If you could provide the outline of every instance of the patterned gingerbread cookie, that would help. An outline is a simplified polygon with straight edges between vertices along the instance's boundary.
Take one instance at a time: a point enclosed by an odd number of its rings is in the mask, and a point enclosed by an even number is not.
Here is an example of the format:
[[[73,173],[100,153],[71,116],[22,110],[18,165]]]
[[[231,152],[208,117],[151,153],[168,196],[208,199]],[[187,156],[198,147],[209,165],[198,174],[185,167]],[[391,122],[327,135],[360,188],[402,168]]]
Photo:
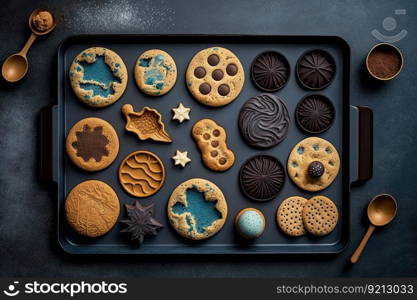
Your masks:
[[[174,60],[167,52],[157,49],[151,49],[141,54],[136,62],[134,71],[137,85],[142,92],[152,96],[160,96],[169,92],[175,84],[177,77],[177,68]]]
[[[119,180],[126,192],[136,197],[148,197],[158,192],[163,185],[165,180],[165,168],[160,158],[155,154],[149,151],[139,150],[126,156],[120,165],[119,170]]]
[[[336,226],[338,221],[338,211],[336,206],[331,199],[324,196],[319,195],[311,198],[305,203],[302,214],[303,218],[304,225],[306,230],[313,235],[322,236],[326,235],[332,232]]]
[[[217,123],[210,119],[202,119],[194,124],[192,131],[192,135],[201,153],[202,159],[206,167],[214,171],[225,171],[232,167],[235,160],[235,156],[232,150],[229,149],[226,142],[227,136],[226,132],[223,127],[219,126]]]
[[[113,189],[105,183],[97,180],[90,180],[81,183],[74,187],[67,196],[65,203],[65,208],[66,218],[70,226],[77,232],[82,235],[90,237],[97,237],[105,234],[113,227],[119,217],[120,207],[119,199]]]
[[[73,163],[82,169],[89,171],[96,171],[104,169],[112,163],[117,156],[119,149],[119,140],[116,132],[110,123],[102,119],[96,118],[87,118],[81,120],[74,125],[69,132],[66,141],[66,150]]]
[[[186,73],[186,81],[188,89],[195,99],[204,104],[210,106],[223,106],[235,100],[241,91],[244,83],[244,70],[240,61],[234,53],[227,49],[219,47],[213,47],[202,50],[195,55],[189,63]]]
[[[279,206],[276,214],[276,218],[278,225],[282,231],[288,235],[293,236],[300,236],[305,234],[306,232],[303,221],[302,213],[305,205],[308,200],[302,197],[298,196],[293,196],[284,200]]]
[[[338,152],[332,144],[326,140],[316,137],[311,137],[303,140],[294,146],[289,156],[287,164],[287,171],[289,176],[299,188],[309,191],[319,191],[328,187],[334,180],[339,172],[340,164],[340,160]]]
[[[213,183],[207,180],[199,178],[193,178],[182,183],[172,193],[168,202],[167,208],[167,212],[170,223],[175,230],[183,237],[194,240],[201,240],[206,239],[216,234],[223,226],[227,217],[228,209],[226,200],[221,190]]]
[[[122,95],[127,85],[128,75],[126,67],[122,59],[114,52],[108,49],[100,47],[93,47],[83,51],[75,58],[70,67],[69,73],[70,81],[73,90],[77,97],[83,102],[91,106],[98,107],[108,106],[118,100]]]

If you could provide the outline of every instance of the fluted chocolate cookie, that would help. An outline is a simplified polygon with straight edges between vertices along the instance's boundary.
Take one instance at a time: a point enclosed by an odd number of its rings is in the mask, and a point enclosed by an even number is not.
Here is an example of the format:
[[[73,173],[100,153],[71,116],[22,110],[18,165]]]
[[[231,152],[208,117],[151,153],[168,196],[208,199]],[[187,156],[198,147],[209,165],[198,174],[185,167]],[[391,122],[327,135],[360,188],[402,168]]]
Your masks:
[[[322,95],[309,95],[300,100],[297,106],[295,114],[298,125],[306,132],[316,134],[321,133],[325,131],[330,128],[332,124],[335,117],[335,110],[333,105],[331,101],[326,97]]]
[[[274,146],[283,141],[287,136],[290,125],[290,117],[285,103],[281,99],[274,95],[270,94],[261,94],[261,95],[253,97],[246,102],[242,107],[239,114],[239,128],[242,136],[247,143],[251,146],[261,148],[266,148]]]
[[[254,83],[258,88],[264,91],[269,92],[273,92],[278,90],[284,87],[288,80],[290,73],[290,67],[288,62],[286,58],[281,54],[277,52],[273,51],[269,51],[259,54],[254,60],[251,67],[251,76]]]
[[[243,164],[240,170],[239,177],[241,188],[244,194],[251,199],[258,201],[266,201],[275,198],[281,190],[285,180],[285,171],[279,160],[271,156],[265,155],[259,155],[251,158]]]
[[[336,69],[336,65],[334,60],[332,56],[327,52],[323,50],[318,49],[309,51],[299,58],[296,69],[298,78],[300,82],[305,88],[313,90],[318,90],[322,89],[326,87],[330,84],[334,77]]]

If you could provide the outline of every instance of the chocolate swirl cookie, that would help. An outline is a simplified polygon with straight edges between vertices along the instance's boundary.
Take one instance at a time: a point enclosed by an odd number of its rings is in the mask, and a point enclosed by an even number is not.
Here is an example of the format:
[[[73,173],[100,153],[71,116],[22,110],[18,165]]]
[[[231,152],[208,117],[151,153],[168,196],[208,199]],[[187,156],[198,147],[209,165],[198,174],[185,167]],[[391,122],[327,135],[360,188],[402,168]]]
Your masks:
[[[321,133],[325,131],[330,128],[332,124],[335,117],[335,110],[333,105],[331,101],[326,97],[322,95],[309,95],[301,99],[296,108],[295,114],[298,125],[306,132],[316,134]]]
[[[278,90],[284,87],[288,80],[290,72],[290,67],[288,62],[286,58],[281,54],[277,52],[273,51],[270,51],[259,54],[252,63],[251,70],[251,76],[254,83],[258,88],[264,91],[269,92],[273,92]]]
[[[305,88],[313,90],[318,90],[322,89],[326,87],[330,84],[334,77],[336,69],[336,65],[334,60],[332,56],[327,52],[323,50],[318,49],[309,51],[299,58],[296,69],[298,78],[300,82]]]
[[[261,148],[266,148],[274,146],[283,141],[287,136],[290,125],[290,117],[285,103],[277,97],[271,94],[261,94],[261,95],[253,97],[247,101],[242,107],[239,114],[239,128],[242,136],[247,143],[251,146]]]
[[[271,156],[263,155],[259,155],[251,158],[243,164],[240,170],[239,177],[241,188],[245,195],[253,200],[260,201],[265,201],[270,200],[276,197],[280,191],[285,181],[285,171],[279,160]]]

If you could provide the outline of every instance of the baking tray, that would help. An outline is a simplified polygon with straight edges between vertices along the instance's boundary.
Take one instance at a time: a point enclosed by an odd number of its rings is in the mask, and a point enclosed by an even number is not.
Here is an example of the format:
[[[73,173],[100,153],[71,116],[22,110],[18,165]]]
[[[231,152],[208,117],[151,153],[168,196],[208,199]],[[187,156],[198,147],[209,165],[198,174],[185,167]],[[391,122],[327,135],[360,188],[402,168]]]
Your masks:
[[[350,188],[353,181],[368,179],[372,174],[372,111],[365,107],[351,107],[349,98],[350,52],[348,44],[340,37],[320,36],[265,36],[243,35],[84,35],[67,38],[58,49],[58,93],[57,104],[44,110],[42,114],[42,176],[56,183],[58,207],[58,241],[66,252],[80,254],[250,254],[309,253],[340,253],[349,242],[350,222]],[[327,131],[319,136],[332,142],[338,150],[341,158],[340,173],[330,187],[320,193],[309,193],[297,188],[287,176],[283,189],[276,199],[263,203],[251,201],[240,192],[238,181],[239,167],[250,157],[259,153],[275,156],[285,165],[290,151],[297,142],[311,135],[304,134],[295,123],[294,111],[299,100],[310,92],[301,87],[295,76],[295,65],[298,58],[307,50],[315,48],[325,49],[333,56],[337,65],[337,72],[331,85],[318,93],[328,96],[335,106],[336,116],[333,126]],[[133,203],[136,199],[124,191],[118,181],[118,166],[127,154],[140,149],[155,152],[164,162],[167,173],[166,182],[160,191],[151,197],[140,199],[143,204],[156,203],[155,217],[165,226],[156,237],[148,237],[140,247],[131,242],[128,235],[118,233],[124,226],[117,223],[109,233],[100,238],[92,239],[79,236],[66,224],[63,206],[68,192],[80,182],[91,179],[101,180],[111,185],[119,197],[121,204]],[[246,100],[261,93],[250,80],[250,65],[256,55],[267,50],[274,50],[283,54],[289,61],[291,73],[288,83],[283,89],[275,93],[287,103],[292,122],[288,137],[278,146],[265,150],[254,149],[247,145],[240,136],[237,124],[239,110]],[[170,227],[166,214],[166,204],[171,193],[178,184],[192,177],[205,178],[217,184],[225,194],[229,208],[228,218],[222,230],[212,238],[198,242],[187,240],[181,237]],[[75,56],[84,49],[93,46],[102,46],[116,51],[123,59],[128,69],[129,79],[126,91],[119,101],[108,107],[100,109],[88,107],[80,102],[73,93],[69,84],[68,69]],[[221,46],[232,50],[240,59],[245,70],[246,80],[243,90],[237,99],[225,107],[213,108],[202,105],[192,98],[185,85],[185,72],[189,61],[199,50],[213,46]],[[85,117],[98,117],[109,121],[118,133],[120,141],[120,151],[114,163],[104,170],[92,173],[83,171],[72,164],[65,152],[65,137],[73,124]],[[327,236],[319,238],[309,235],[293,239],[281,233],[275,221],[276,210],[283,199],[293,195],[308,197],[321,193],[333,199],[339,210],[340,218],[336,229]],[[133,68],[138,56],[143,52],[152,48],[165,49],[177,63],[178,77],[175,87],[168,94],[161,97],[151,97],[140,92],[134,81]],[[212,172],[203,166],[199,152],[191,136],[191,126],[201,118],[212,118],[227,130],[229,147],[236,153],[236,161],[231,169],[223,173]],[[124,130],[125,119],[121,111],[122,104],[131,103],[138,112],[144,105],[158,109],[161,113],[167,130],[174,140],[172,144],[163,144],[150,141],[139,141],[135,135]],[[266,229],[263,235],[253,243],[243,242],[234,230],[234,217],[239,210],[246,207],[254,207],[263,211],[267,221]],[[180,102],[191,109],[191,120],[180,124],[171,120],[171,109]],[[174,167],[171,158],[177,149],[189,151],[192,162],[185,168]],[[125,207],[121,208],[120,220],[126,218]]]

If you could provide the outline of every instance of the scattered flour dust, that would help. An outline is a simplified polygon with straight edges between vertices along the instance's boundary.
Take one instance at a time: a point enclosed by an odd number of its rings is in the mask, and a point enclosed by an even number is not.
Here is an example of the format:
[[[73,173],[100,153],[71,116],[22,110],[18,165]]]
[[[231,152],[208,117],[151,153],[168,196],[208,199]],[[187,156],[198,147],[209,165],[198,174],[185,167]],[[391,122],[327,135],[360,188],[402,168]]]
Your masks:
[[[91,2],[77,0],[77,4],[73,3],[70,8],[67,8],[60,13],[64,22],[64,26],[76,32],[91,33],[91,28],[97,28],[101,31],[107,32],[120,30],[122,31],[135,29],[141,31],[155,31],[152,29],[167,28],[172,27],[175,13],[174,9],[168,7],[169,0],[154,1],[148,0],[143,1],[111,0],[93,3]],[[160,2],[157,4],[154,2]]]

